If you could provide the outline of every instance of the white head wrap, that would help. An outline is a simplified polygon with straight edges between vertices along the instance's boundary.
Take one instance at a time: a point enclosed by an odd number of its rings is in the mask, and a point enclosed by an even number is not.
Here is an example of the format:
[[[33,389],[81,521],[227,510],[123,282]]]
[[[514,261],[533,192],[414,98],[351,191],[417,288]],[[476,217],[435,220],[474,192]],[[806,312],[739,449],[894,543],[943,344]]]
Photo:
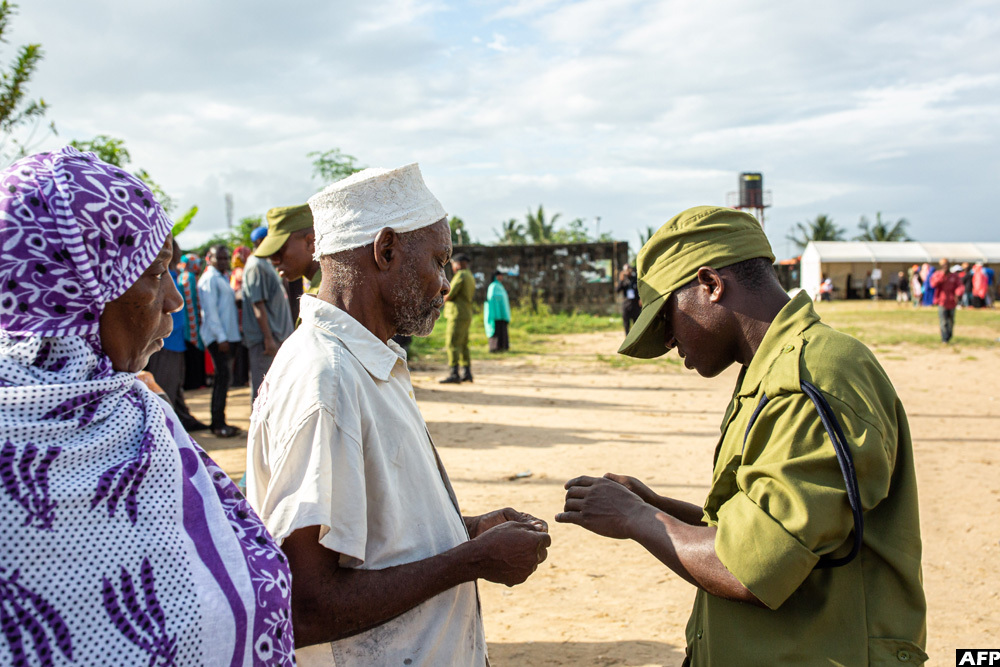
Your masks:
[[[368,168],[330,185],[307,200],[314,218],[315,245],[315,259],[372,243],[380,230],[388,226],[401,234],[431,225],[446,217],[446,211],[424,183],[418,164],[414,163],[397,169]]]

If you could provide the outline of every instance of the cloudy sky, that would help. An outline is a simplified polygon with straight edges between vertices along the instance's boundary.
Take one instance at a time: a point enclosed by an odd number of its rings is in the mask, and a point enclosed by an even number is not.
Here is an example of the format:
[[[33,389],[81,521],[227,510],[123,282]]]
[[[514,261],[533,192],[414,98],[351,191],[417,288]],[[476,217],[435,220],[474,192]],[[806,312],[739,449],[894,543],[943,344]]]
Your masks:
[[[839,2],[618,0],[422,0],[290,2],[175,0],[160,3],[62,0],[23,0],[0,56],[9,61],[17,44],[40,41],[46,53],[29,90],[49,103],[60,137],[45,139],[39,149],[104,133],[125,139],[136,167],[144,167],[184,208],[197,203],[201,211],[181,244],[192,245],[225,227],[224,194],[233,193],[236,217],[262,213],[272,206],[300,203],[324,184],[312,178],[309,151],[338,147],[368,166],[392,167],[416,161],[446,210],[465,219],[473,237],[490,243],[501,222],[540,204],[568,219],[579,217],[635,245],[641,228],[659,225],[689,205],[725,203],[741,171],[761,171],[774,200],[765,225],[778,256],[793,254],[785,237],[794,223],[825,213],[854,234],[859,216],[906,217],[917,240],[997,241],[1000,182],[1000,2],[993,0]]]

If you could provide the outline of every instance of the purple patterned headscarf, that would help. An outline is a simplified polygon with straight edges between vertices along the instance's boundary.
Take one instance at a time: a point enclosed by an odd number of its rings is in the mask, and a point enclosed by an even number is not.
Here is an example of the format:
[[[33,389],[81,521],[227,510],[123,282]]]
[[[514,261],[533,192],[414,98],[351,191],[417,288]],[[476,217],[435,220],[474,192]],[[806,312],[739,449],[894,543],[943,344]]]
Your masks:
[[[34,155],[14,163],[0,174],[0,330],[13,334],[30,333],[42,336],[87,335],[97,333],[99,318],[106,304],[122,295],[154,261],[173,225],[145,183],[123,170],[98,159],[95,155],[67,147],[58,151]]]
[[[184,431],[171,408],[128,372],[116,372],[100,346],[99,319],[107,304],[123,294],[151,264],[169,234],[171,223],[144,183],[90,154],[68,148],[23,159],[0,173],[0,517],[0,665],[143,664],[281,665],[293,664],[289,571],[284,557],[236,487]]]

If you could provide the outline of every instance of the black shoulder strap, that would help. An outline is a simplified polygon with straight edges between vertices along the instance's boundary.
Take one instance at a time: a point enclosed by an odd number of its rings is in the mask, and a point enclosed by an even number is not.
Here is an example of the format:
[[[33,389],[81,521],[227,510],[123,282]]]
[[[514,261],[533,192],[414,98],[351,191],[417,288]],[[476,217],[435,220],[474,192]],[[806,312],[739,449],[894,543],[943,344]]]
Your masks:
[[[852,511],[854,523],[854,543],[850,553],[840,558],[833,558],[828,555],[820,558],[817,568],[830,568],[846,565],[856,557],[860,550],[863,539],[863,517],[858,482],[852,455],[841,426],[824,396],[815,386],[802,380],[801,390],[813,401],[825,429],[834,447],[844,480],[849,503]],[[753,412],[744,436],[744,448],[751,428],[769,399],[764,395]]]

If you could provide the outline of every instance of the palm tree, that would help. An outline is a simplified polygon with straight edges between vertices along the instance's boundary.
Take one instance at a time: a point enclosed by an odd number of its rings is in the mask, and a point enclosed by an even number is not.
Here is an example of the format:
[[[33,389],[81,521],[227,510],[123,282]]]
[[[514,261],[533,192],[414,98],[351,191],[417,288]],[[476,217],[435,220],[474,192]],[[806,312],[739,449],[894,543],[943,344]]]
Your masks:
[[[500,231],[494,231],[498,239],[499,245],[522,245],[526,243],[525,226],[513,218],[502,222]]]
[[[456,216],[452,216],[448,221],[451,232],[451,236],[453,245],[468,245],[470,242],[470,238],[468,233],[465,229],[464,221]]]
[[[871,225],[869,221],[865,216],[861,216],[858,227],[863,231],[853,239],[859,241],[882,242],[912,241],[906,232],[908,222],[905,218],[901,218],[894,223],[884,222],[881,217],[881,213],[877,211],[875,224]]]
[[[644,232],[643,230],[638,230],[638,234],[640,241],[640,248],[646,244],[652,236],[657,230],[651,226],[647,226]]]
[[[797,233],[790,233],[786,238],[796,244],[799,250],[803,250],[810,241],[844,241],[845,230],[835,224],[831,217],[825,214],[820,214],[812,221],[796,223]]]
[[[561,214],[557,213],[547,220],[542,205],[539,205],[537,212],[532,212],[530,209],[526,215],[527,233],[533,243],[540,244],[551,243],[553,235],[555,231],[555,224]]]

